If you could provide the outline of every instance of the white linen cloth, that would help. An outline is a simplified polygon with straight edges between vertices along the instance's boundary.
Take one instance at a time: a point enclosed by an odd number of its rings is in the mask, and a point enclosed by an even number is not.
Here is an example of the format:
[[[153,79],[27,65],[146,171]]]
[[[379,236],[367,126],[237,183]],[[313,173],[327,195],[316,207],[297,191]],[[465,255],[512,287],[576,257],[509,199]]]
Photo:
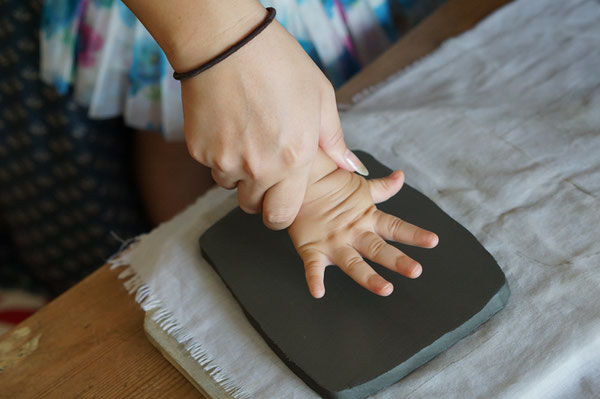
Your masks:
[[[438,51],[392,79],[341,116],[349,147],[364,149],[392,168],[405,170],[407,181],[439,204],[450,215],[468,228],[496,258],[507,276],[512,292],[508,306],[475,332],[393,386],[376,394],[375,398],[486,397],[562,398],[600,397],[600,129],[600,2],[593,0],[517,0],[492,15],[474,29],[445,43]],[[121,260],[132,265],[124,274],[136,274],[128,283],[145,309],[157,308],[159,321],[235,394],[260,398],[316,397],[279,359],[255,332],[218,276],[201,257],[197,242],[199,235],[236,204],[230,193],[217,188],[198,200],[196,204],[141,239]]]

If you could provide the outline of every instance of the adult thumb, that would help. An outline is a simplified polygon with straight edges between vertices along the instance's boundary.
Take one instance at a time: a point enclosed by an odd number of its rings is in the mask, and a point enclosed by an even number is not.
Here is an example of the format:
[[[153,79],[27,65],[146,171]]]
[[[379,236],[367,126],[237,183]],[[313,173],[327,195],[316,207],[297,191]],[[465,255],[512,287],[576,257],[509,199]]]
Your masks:
[[[319,141],[319,144],[322,150],[341,168],[353,172],[357,172],[366,177],[369,173],[367,169],[354,153],[348,149],[344,139],[344,136],[337,110],[334,111],[335,116],[332,124],[325,124],[321,130]]]

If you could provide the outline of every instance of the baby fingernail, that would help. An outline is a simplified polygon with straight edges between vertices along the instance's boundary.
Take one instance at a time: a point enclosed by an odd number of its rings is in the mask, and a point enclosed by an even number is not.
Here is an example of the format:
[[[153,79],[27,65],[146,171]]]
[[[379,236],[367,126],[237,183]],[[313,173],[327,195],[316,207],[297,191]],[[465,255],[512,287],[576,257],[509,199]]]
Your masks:
[[[313,297],[318,298],[320,298],[324,296],[324,287],[320,286],[319,287],[315,287],[312,289],[312,293]]]
[[[429,239],[429,244],[431,248],[435,247],[438,245],[439,241],[439,237],[435,234],[433,234]]]
[[[364,165],[352,151],[348,150],[347,150],[345,154],[345,158],[346,162],[350,165],[350,167],[363,176],[367,176],[369,175],[369,171],[367,169]]]
[[[375,276],[370,277],[368,283],[369,287],[374,291],[381,295],[386,296],[390,294],[393,290],[393,285],[385,280],[381,277],[377,275],[373,275]]]
[[[420,276],[422,273],[422,267],[420,264],[416,263],[412,268],[411,272],[410,270],[410,275],[412,278],[416,278]]]

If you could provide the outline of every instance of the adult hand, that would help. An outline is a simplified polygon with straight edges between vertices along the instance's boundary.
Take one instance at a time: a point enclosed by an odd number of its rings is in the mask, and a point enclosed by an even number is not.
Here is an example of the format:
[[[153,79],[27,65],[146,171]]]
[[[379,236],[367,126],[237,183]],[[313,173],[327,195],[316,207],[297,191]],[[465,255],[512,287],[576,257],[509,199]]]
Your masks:
[[[367,172],[358,159],[346,147],[337,110],[334,91],[330,83],[297,42],[278,22],[274,22],[259,35],[227,59],[192,79],[182,81],[182,97],[184,117],[184,130],[189,151],[193,158],[212,169],[213,178],[220,186],[231,189],[237,188],[240,207],[247,213],[263,213],[264,224],[271,229],[284,229],[294,221],[304,198],[309,172],[319,145],[339,167],[350,171]],[[256,25],[244,27],[236,36],[243,37]],[[262,9],[257,20],[259,24],[267,13]]]

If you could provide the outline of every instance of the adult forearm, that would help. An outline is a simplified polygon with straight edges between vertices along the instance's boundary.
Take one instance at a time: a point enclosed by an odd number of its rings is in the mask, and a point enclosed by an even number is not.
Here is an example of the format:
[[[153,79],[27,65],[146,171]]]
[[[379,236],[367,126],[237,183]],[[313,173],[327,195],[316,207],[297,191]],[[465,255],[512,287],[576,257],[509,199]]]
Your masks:
[[[124,0],[124,2],[138,18],[162,48],[174,69],[178,71],[185,71],[191,69],[213,57],[244,36],[262,21],[266,14],[264,7],[256,0]]]

